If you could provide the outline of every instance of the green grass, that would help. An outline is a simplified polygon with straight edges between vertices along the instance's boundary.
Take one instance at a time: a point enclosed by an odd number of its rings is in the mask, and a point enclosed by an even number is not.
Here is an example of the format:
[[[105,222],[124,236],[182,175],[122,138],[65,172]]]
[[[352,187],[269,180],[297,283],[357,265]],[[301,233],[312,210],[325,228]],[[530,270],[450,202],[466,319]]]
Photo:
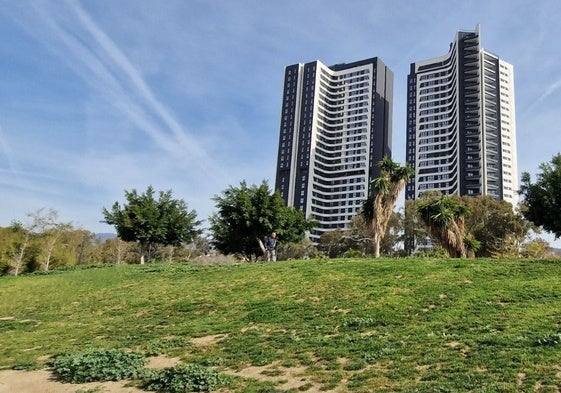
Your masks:
[[[89,348],[114,348],[180,356],[184,363],[215,367],[220,372],[227,369],[240,370],[250,366],[268,366],[305,367],[302,386],[290,392],[305,391],[315,385],[326,391],[337,388],[342,392],[555,392],[561,387],[561,263],[554,261],[390,259],[371,260],[346,259],[211,266],[180,264],[155,264],[68,271],[58,274],[0,278],[0,368],[25,367],[45,361],[46,357],[64,353],[81,352]],[[274,383],[236,377],[229,380],[230,392],[283,392]],[[190,339],[222,334],[223,338],[204,346],[195,345]]]

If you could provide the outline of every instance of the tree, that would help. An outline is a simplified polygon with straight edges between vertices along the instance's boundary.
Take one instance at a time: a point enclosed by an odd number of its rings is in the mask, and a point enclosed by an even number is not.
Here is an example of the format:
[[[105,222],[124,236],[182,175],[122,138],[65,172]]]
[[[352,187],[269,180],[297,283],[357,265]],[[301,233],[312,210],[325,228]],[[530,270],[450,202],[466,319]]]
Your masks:
[[[371,223],[371,218],[366,218],[364,214],[357,214],[348,225],[348,229],[345,238],[351,240],[350,244],[347,240],[348,248],[360,250],[362,255],[374,255],[375,249],[373,239],[374,235]],[[380,255],[394,256],[396,252],[396,245],[403,241],[403,213],[394,211],[393,210],[386,227],[386,231],[380,243]],[[370,197],[364,202],[363,209],[372,210],[372,198]]]
[[[550,249],[550,245],[545,239],[538,238],[522,245],[522,256],[526,258],[538,259],[553,258],[558,258]]]
[[[464,196],[462,200],[470,210],[470,214],[466,217],[465,224],[466,232],[472,234],[475,239],[482,244],[476,255],[480,257],[518,257],[521,244],[527,236],[531,228],[531,224],[519,213],[513,210],[513,206],[509,202],[498,200],[490,196],[478,196],[476,197]]]
[[[278,258],[283,260],[292,259],[307,259],[316,257],[319,254],[316,248],[313,244],[311,240],[305,238],[298,242],[286,243],[280,243],[277,249]]]
[[[306,231],[313,229],[315,222],[305,218],[304,213],[292,207],[287,207],[279,193],[271,191],[266,181],[259,186],[255,185],[249,186],[243,180],[238,188],[231,186],[213,199],[216,203],[217,212],[210,217],[211,230],[213,237],[213,243],[219,251],[225,254],[239,254],[248,260],[252,260],[262,253],[260,243],[264,237],[272,232],[276,232],[280,243],[298,242],[304,238]]]
[[[419,244],[423,244],[426,239],[430,238],[430,234],[426,225],[419,214],[418,208],[419,200],[414,200],[410,199],[405,201],[403,220],[403,229],[404,233],[403,238],[405,255],[411,255],[417,251]]]
[[[115,226],[118,236],[124,241],[134,241],[140,244],[140,263],[144,265],[146,253],[150,257],[149,253],[155,244],[170,245],[179,245],[183,242],[189,242],[202,232],[197,227],[202,223],[196,219],[196,214],[194,210],[188,211],[186,203],[182,200],[173,199],[171,190],[159,192],[159,198],[155,200],[153,187],[149,185],[145,193],[139,195],[134,188],[131,192],[125,190],[125,196],[128,203],[122,206],[116,201],[110,210],[103,208],[104,222]]]
[[[42,210],[30,215],[33,219],[35,232],[37,236],[37,240],[40,244],[40,258],[39,262],[43,270],[47,271],[50,269],[53,256],[56,251],[56,248],[64,234],[73,230],[74,229],[71,223],[67,223],[59,222],[58,217],[58,212],[50,208],[46,214],[42,214]]]
[[[556,154],[549,163],[543,163],[539,166],[542,172],[537,175],[536,183],[532,183],[530,174],[525,171],[522,175],[520,194],[523,196],[523,205],[522,214],[536,225],[554,234],[556,238],[561,237],[561,154]]]
[[[13,232],[19,234],[19,240],[17,248],[17,252],[14,253],[12,262],[8,273],[16,276],[23,270],[26,253],[32,242],[32,240],[36,239],[48,231],[52,232],[48,236],[51,238],[46,243],[43,264],[45,270],[48,270],[53,249],[59,237],[58,231],[54,230],[58,224],[57,223],[58,213],[51,209],[45,214],[43,214],[43,209],[40,209],[33,213],[29,213],[26,215],[32,219],[30,223],[24,225],[18,221],[13,221],[11,227]],[[64,230],[67,229],[65,225]],[[64,229],[61,227],[61,231]]]
[[[348,238],[352,239],[352,243],[346,242],[348,243],[346,251],[351,248],[360,250],[362,255],[374,255],[373,236],[373,232],[370,219],[365,218],[363,214],[356,214],[348,225],[346,233]],[[363,203],[363,208],[366,206],[371,209],[373,199],[369,198]],[[381,246],[381,252],[383,253],[385,247]]]
[[[31,237],[31,232],[32,228],[29,226],[24,226],[21,222],[17,221],[12,221],[10,228],[11,232],[15,235],[15,247],[11,256],[10,260],[8,264],[7,274],[17,276],[23,268],[25,255],[27,249],[30,243]]]
[[[105,263],[114,264],[133,263],[136,257],[135,247],[136,249],[137,247],[136,243],[123,241],[122,239],[117,237],[105,240],[101,246],[102,250],[102,258]]]
[[[371,218],[373,232],[374,256],[376,258],[380,257],[380,247],[381,241],[385,235],[387,226],[400,193],[404,188],[408,180],[414,172],[412,168],[407,164],[404,167],[399,165],[386,156],[378,164],[381,170],[380,176],[372,181],[374,195],[371,212],[365,210],[366,217]]]
[[[17,266],[20,266],[16,272],[15,268],[17,263],[16,256],[19,255],[22,242],[22,240],[26,234],[21,223],[13,221],[10,227],[0,228],[0,275],[9,274],[16,275],[23,264],[23,254]]]
[[[350,249],[354,243],[350,237],[346,236],[345,232],[339,228],[331,231],[327,231],[322,234],[320,238],[317,246],[318,250],[324,253],[327,257],[332,258],[337,258],[341,257],[344,253]]]
[[[465,243],[466,238],[465,225],[465,218],[469,213],[469,209],[458,197],[442,195],[440,197],[436,197],[420,201],[418,205],[418,209],[422,219],[429,228],[431,233],[441,244],[448,252],[451,257],[456,257],[465,258],[467,254]]]

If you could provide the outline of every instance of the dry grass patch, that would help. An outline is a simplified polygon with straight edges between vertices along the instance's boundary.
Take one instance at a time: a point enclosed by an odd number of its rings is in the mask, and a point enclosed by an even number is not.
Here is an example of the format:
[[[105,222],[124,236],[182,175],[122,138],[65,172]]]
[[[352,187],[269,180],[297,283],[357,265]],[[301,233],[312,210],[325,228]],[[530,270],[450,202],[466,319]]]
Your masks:
[[[215,344],[229,335],[226,334],[218,334],[214,335],[210,335],[196,338],[192,338],[190,341],[199,347],[203,347]]]
[[[224,373],[229,375],[255,379],[262,382],[270,382],[275,383],[277,388],[284,390],[295,390],[304,391],[309,393],[324,392],[326,391],[321,389],[321,385],[312,380],[307,374],[308,372],[306,367],[287,367],[281,366],[277,363],[264,366],[251,366],[238,370],[225,370]],[[335,389],[330,392],[335,392]]]

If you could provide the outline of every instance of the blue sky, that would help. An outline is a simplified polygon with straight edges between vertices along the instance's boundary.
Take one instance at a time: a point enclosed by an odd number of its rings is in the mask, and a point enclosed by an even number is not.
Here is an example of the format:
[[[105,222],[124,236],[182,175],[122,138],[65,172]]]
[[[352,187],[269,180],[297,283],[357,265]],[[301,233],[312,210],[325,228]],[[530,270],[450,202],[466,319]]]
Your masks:
[[[472,30],[480,23],[482,46],[514,65],[517,120],[519,171],[537,172],[539,164],[561,151],[561,44],[557,22],[561,19],[561,2],[554,0],[418,1],[414,0],[324,1],[138,0],[52,1],[0,0],[0,226],[7,226],[13,220],[27,221],[27,214],[42,208],[58,210],[60,219],[95,232],[110,232],[114,228],[102,223],[102,208],[124,200],[124,189],[144,191],[149,184],[157,190],[171,190],[205,221],[214,210],[213,196],[243,180],[255,185],[266,179],[272,188],[274,181],[284,67],[295,63],[319,60],[328,65],[379,56],[394,72],[393,160],[405,162],[405,92],[410,63],[444,55],[457,30]]]

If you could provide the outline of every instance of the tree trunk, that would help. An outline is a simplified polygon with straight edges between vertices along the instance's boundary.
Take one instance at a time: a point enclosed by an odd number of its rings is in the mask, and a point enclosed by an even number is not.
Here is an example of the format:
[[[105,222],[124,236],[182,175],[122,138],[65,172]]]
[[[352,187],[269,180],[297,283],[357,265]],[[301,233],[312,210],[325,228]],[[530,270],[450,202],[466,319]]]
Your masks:
[[[16,257],[15,263],[13,268],[13,272],[14,276],[18,276],[20,268],[22,264],[23,259],[26,246],[26,243],[23,243],[20,247],[19,253]]]
[[[264,245],[261,239],[259,238],[256,239],[260,248],[264,255],[265,253],[266,255],[266,250]]]
[[[51,239],[47,242],[47,253],[45,257],[44,266],[44,271],[48,271],[50,267],[50,263],[53,251],[58,240],[58,233],[56,236]]]
[[[140,264],[143,265],[145,264],[145,258],[146,250],[146,246],[141,244],[140,249]]]
[[[16,256],[12,270],[14,276],[18,276],[19,273],[22,265],[25,253],[25,248],[26,250],[29,240],[29,234],[25,234],[24,240],[20,246],[19,252]]]
[[[380,239],[376,239],[376,237],[373,242],[374,248],[374,256],[375,258],[379,258],[380,256]]]

